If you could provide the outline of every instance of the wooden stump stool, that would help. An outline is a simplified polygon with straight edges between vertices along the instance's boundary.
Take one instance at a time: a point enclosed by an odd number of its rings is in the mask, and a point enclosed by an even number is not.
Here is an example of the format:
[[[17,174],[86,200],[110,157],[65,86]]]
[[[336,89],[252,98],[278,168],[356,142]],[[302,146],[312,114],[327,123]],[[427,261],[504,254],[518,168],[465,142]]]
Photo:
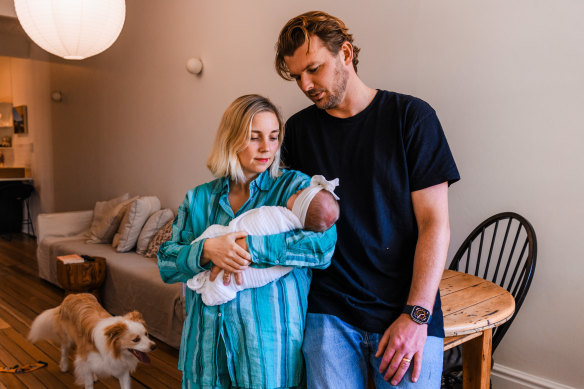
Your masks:
[[[74,263],[66,264],[61,261],[57,260],[57,277],[60,284],[65,290],[65,296],[74,293],[92,293],[99,299],[99,288],[104,281],[106,269],[106,260],[102,257],[93,257],[95,261],[87,261],[80,263]]]

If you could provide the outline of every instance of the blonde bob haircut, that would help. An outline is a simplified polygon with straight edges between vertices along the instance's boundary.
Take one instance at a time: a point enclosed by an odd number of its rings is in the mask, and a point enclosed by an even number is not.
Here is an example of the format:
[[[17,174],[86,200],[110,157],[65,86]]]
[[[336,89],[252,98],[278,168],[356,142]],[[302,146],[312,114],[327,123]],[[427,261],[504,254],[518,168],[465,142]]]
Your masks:
[[[279,146],[272,163],[268,168],[270,175],[274,178],[280,175],[280,149],[284,136],[284,128],[282,119],[278,109],[270,100],[260,95],[252,94],[239,97],[229,105],[223,115],[206,165],[215,177],[227,177],[238,183],[245,182],[245,176],[238,157],[238,153],[244,150],[250,142],[253,119],[258,112],[271,112],[277,117],[279,128],[278,142]]]

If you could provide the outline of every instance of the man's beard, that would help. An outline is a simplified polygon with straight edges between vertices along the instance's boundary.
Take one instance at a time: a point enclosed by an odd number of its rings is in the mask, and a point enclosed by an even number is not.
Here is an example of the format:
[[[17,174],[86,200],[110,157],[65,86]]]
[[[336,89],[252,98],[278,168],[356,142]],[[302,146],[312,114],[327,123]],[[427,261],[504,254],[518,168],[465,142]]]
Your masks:
[[[344,70],[339,62],[335,68],[335,78],[336,82],[331,91],[325,91],[325,97],[319,101],[314,101],[316,106],[321,109],[327,110],[332,109],[338,106],[342,101],[344,97],[347,85],[348,77],[348,71]]]

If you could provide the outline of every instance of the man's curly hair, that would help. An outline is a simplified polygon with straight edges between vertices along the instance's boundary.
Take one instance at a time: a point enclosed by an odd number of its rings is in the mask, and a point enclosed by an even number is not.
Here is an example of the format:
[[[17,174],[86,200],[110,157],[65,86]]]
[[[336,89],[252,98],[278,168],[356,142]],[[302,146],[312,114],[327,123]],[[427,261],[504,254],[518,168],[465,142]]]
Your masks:
[[[343,21],[333,16],[321,11],[310,11],[296,17],[288,21],[281,31],[276,46],[275,68],[278,74],[286,80],[293,80],[289,73],[289,70],[284,60],[284,56],[292,56],[296,50],[306,42],[309,42],[309,38],[314,35],[320,38],[332,54],[336,55],[345,41],[349,42],[353,47],[353,59],[352,61],[355,72],[357,72],[358,56],[360,50],[357,46],[353,45],[353,35],[348,33],[348,29]]]

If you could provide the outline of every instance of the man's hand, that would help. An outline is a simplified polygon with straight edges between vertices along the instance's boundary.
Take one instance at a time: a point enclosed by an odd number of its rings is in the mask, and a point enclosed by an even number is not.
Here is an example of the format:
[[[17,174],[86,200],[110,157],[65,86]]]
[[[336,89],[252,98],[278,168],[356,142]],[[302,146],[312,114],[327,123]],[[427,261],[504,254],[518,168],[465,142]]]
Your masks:
[[[211,262],[217,267],[231,273],[237,273],[246,269],[251,262],[251,255],[235,241],[242,238],[245,243],[246,232],[234,232],[215,238],[210,238],[205,241],[201,257],[201,264],[205,264]]]
[[[411,361],[415,364],[411,378],[412,382],[417,382],[421,372],[423,351],[427,336],[427,325],[421,325],[414,322],[405,314],[401,314],[385,332],[379,343],[376,357],[383,356],[379,369],[380,373],[383,374],[386,381],[391,380],[391,385],[398,385],[409,368]]]
[[[436,294],[443,271],[447,253],[450,234],[448,216],[448,186],[447,181],[427,188],[412,192],[412,202],[418,227],[418,240],[414,257],[413,278],[408,297],[408,304],[413,305],[420,305],[426,307],[433,307]],[[427,336],[427,325],[416,324],[407,314],[402,314],[385,332],[380,341],[376,357],[383,356],[379,369],[386,381],[391,380],[392,385],[398,385],[413,361],[414,364],[411,381],[416,383],[421,373],[423,352]]]

